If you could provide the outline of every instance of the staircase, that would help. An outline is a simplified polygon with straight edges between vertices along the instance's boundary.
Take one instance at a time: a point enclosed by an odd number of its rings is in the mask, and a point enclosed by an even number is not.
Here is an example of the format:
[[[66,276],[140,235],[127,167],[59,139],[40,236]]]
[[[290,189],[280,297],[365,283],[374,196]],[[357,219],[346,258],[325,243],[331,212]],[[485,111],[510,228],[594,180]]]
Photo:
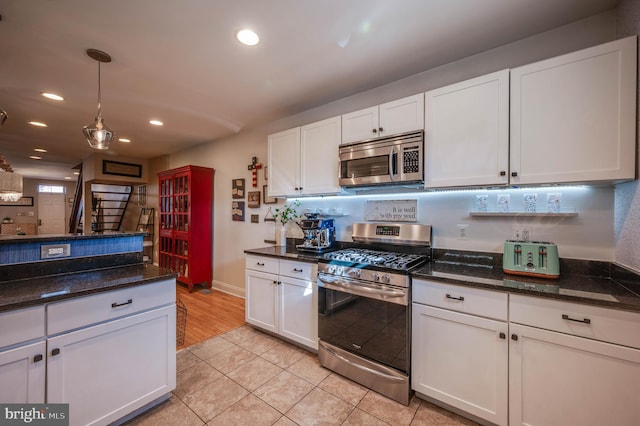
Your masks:
[[[91,225],[91,232],[112,232],[119,231],[121,226],[124,215],[130,199],[133,187],[132,185],[100,184],[91,184],[92,196]]]

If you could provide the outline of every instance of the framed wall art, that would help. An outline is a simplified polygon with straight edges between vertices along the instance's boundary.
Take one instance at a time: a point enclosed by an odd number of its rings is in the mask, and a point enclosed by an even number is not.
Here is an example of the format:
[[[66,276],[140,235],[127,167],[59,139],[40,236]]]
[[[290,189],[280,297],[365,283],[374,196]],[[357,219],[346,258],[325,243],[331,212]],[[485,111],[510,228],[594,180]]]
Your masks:
[[[0,199],[0,206],[33,206],[34,204],[34,197],[30,196],[26,196],[28,197],[22,197],[16,201],[1,201]]]
[[[263,185],[263,203],[266,204],[273,204],[277,203],[277,198],[275,197],[269,197],[267,194],[267,185]]]
[[[103,160],[102,165],[102,173],[104,174],[122,176],[141,178],[142,174],[142,165],[138,164],[120,162],[108,160]]]
[[[243,201],[233,201],[232,204],[232,220],[235,221],[245,221],[245,202]]]
[[[260,206],[260,200],[261,192],[259,191],[249,191],[247,197],[248,203],[247,203],[249,208],[259,208]]]
[[[245,195],[245,179],[243,178],[241,179],[233,179],[232,182],[232,198],[235,199],[244,199]]]

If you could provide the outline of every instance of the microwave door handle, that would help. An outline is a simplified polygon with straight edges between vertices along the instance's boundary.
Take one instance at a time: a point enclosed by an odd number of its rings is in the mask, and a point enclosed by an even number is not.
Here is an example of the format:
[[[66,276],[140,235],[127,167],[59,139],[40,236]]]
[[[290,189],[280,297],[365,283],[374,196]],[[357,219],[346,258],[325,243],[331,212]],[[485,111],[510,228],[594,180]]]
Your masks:
[[[391,145],[391,149],[389,153],[389,165],[388,163],[389,170],[390,181],[395,181],[394,165],[395,165],[394,159],[395,147]]]

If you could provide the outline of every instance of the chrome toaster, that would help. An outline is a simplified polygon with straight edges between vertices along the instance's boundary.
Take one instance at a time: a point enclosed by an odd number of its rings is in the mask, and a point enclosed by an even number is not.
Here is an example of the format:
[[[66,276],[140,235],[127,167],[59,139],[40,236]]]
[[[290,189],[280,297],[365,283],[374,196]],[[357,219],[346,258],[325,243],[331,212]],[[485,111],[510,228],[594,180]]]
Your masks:
[[[559,261],[558,248],[554,243],[546,242],[538,242],[534,241],[530,242],[511,240],[507,240],[504,245],[503,264],[503,269],[504,273],[554,279],[559,277]]]

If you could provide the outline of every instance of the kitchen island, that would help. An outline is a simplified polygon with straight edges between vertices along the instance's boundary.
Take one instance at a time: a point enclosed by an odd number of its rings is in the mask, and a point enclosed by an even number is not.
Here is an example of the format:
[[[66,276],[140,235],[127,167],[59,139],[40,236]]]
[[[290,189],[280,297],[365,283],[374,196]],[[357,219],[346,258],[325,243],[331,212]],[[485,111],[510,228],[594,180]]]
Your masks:
[[[0,403],[68,403],[70,425],[100,425],[121,422],[169,397],[176,384],[176,342],[175,273],[142,262],[142,233],[113,233],[115,234],[0,237],[0,390]]]

